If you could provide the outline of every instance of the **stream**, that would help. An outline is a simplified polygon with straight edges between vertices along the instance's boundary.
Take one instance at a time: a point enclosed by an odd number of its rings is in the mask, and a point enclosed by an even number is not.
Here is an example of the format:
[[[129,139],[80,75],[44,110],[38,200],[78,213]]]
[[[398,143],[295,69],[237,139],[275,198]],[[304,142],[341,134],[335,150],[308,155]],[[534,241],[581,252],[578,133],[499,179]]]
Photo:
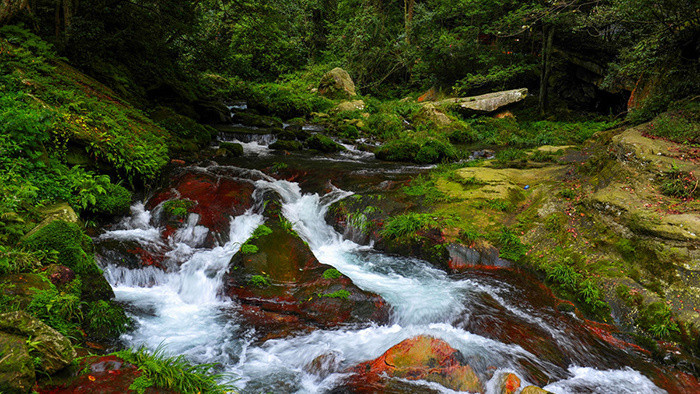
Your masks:
[[[487,393],[499,393],[497,378],[502,372],[512,372],[523,380],[522,388],[532,383],[556,393],[661,393],[666,391],[656,386],[670,379],[634,346],[618,345],[602,339],[599,327],[570,313],[559,312],[550,301],[552,295],[535,277],[510,269],[475,269],[459,274],[448,274],[419,259],[389,255],[346,239],[324,220],[329,205],[364,189],[385,187],[381,183],[406,181],[426,167],[381,164],[366,153],[354,150],[339,154],[312,156],[307,154],[277,155],[266,147],[273,139],[267,136],[242,141],[246,158],[181,168],[177,171],[235,180],[250,186],[252,204],[241,213],[224,218],[228,221],[224,236],[211,237],[213,230],[203,225],[201,216],[193,212],[169,237],[163,237],[162,202],[146,201],[132,205],[132,214],[109,227],[97,238],[98,260],[116,296],[136,322],[134,329],[120,338],[126,346],[161,348],[168,354],[185,356],[194,363],[220,363],[223,372],[236,378],[235,384],[241,392],[307,393],[342,392],[349,368],[377,357],[403,340],[423,334],[444,340],[460,352],[481,375]],[[279,197],[283,214],[320,262],[336,268],[362,290],[380,295],[392,309],[387,322],[366,321],[264,340],[241,314],[241,303],[227,296],[223,290],[230,260],[265,219],[265,197],[272,194]],[[124,261],[124,251],[137,249],[162,256],[158,264],[147,265]],[[283,161],[295,175],[278,180],[259,170]],[[419,381],[409,382],[416,392],[453,392],[435,383]],[[307,367],[319,357],[330,355],[322,373]]]

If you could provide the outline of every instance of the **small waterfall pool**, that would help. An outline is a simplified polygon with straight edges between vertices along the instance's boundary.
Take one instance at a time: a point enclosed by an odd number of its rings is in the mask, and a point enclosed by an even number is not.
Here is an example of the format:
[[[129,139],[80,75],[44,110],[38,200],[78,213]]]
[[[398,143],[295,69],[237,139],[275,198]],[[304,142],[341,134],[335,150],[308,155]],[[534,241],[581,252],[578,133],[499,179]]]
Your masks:
[[[324,217],[329,205],[353,193],[333,187],[326,193],[304,192],[299,183],[275,179],[260,173],[237,169],[238,176],[254,186],[252,208],[231,218],[225,243],[205,246],[209,229],[201,225],[199,215],[191,213],[184,224],[165,242],[161,236],[164,229],[158,219],[162,203],[148,210],[142,202],[132,206],[132,213],[98,237],[99,260],[118,300],[124,303],[136,322],[136,328],[121,338],[127,346],[164,347],[166,352],[175,355],[183,354],[196,363],[220,363],[225,372],[237,378],[236,384],[242,392],[275,392],[322,393],[337,389],[348,375],[348,368],[377,357],[400,341],[419,335],[429,335],[446,341],[482,370],[492,371],[493,378],[484,384],[488,393],[496,393],[498,372],[513,372],[521,378],[525,387],[534,369],[543,375],[545,389],[557,393],[664,393],[638,368],[648,362],[640,355],[591,340],[584,330],[585,323],[574,316],[536,306],[527,295],[537,291],[525,286],[520,275],[485,272],[452,276],[418,259],[388,255],[345,239],[326,222]],[[320,262],[332,266],[350,278],[360,288],[380,295],[392,308],[391,320],[385,324],[369,322],[262,341],[240,315],[238,302],[224,295],[222,286],[231,258],[264,220],[264,195],[279,195],[283,214]],[[116,245],[128,245],[132,248],[163,253],[162,261],[152,266],[136,266],[125,263],[109,252]],[[529,338],[502,340],[489,332],[511,330],[536,333],[556,351],[539,353]],[[332,354],[326,373],[311,372],[307,366],[318,357]],[[451,392],[436,383],[414,382],[417,391]],[[484,316],[501,316],[507,324],[492,326],[483,323]]]

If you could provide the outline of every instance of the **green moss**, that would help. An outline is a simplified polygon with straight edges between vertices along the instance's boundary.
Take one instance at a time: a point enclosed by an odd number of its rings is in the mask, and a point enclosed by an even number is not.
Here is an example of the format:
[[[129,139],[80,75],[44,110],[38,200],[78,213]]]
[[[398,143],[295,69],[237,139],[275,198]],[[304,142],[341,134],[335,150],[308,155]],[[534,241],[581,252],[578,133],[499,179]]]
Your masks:
[[[331,293],[323,294],[322,293],[321,297],[331,298],[348,299],[351,295],[349,291],[342,289]]]
[[[261,275],[254,275],[249,279],[248,284],[251,286],[261,288],[267,287],[271,285],[271,283],[269,277]]]
[[[322,275],[324,279],[336,279],[341,277],[343,275],[336,269],[332,268],[324,271]]]
[[[190,210],[195,206],[195,202],[190,200],[169,200],[164,203],[162,207],[164,213],[169,217],[181,219],[185,218],[189,214]]]
[[[235,157],[239,157],[243,156],[244,152],[243,147],[240,143],[220,142],[222,143],[219,143],[220,148],[224,149],[230,156]]]
[[[96,203],[90,209],[94,214],[112,216],[128,214],[132,200],[132,193],[122,186],[110,183],[105,185],[105,193],[97,195]]]
[[[433,138],[402,139],[391,141],[383,145],[375,150],[375,155],[379,160],[394,161],[404,161],[413,162],[421,164],[428,164],[454,160],[458,158],[458,150],[448,142]]]
[[[241,246],[240,251],[242,254],[247,255],[254,254],[258,253],[259,250],[257,246],[250,244],[246,243]]]
[[[78,274],[101,274],[92,256],[87,253],[85,249],[92,251],[92,241],[85,235],[77,224],[60,221],[54,221],[23,240],[22,244],[29,248],[37,250],[43,250],[48,252],[55,251],[56,255],[57,261],[70,268]]]
[[[303,144],[298,141],[279,140],[269,145],[270,149],[278,150],[295,151],[299,151],[303,149]]]

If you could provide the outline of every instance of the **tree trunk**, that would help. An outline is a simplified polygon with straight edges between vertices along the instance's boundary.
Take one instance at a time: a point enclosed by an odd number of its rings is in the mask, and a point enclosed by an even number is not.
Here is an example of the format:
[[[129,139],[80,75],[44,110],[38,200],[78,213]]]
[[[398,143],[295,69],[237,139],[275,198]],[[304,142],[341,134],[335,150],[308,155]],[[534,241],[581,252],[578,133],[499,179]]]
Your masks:
[[[555,29],[553,25],[544,25],[543,30],[542,48],[541,59],[540,90],[539,95],[539,105],[542,115],[546,112],[548,105],[548,94],[549,80],[552,66],[551,63],[552,48]]]
[[[415,0],[404,0],[404,10],[405,32],[405,37],[406,43],[410,44],[411,40],[410,40],[412,29],[412,22],[414,11]]]

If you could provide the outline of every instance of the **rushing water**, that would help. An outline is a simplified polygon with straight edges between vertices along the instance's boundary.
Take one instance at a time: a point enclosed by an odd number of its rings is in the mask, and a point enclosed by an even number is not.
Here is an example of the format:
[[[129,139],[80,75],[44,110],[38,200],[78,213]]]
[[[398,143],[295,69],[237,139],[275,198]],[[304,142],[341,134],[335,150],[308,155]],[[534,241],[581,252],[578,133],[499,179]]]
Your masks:
[[[193,212],[173,234],[163,238],[164,226],[161,219],[162,202],[148,210],[143,203],[134,204],[131,214],[98,237],[98,259],[116,295],[136,321],[135,329],[121,337],[126,346],[163,348],[168,354],[185,355],[195,363],[220,363],[224,372],[233,376],[242,392],[284,392],[321,393],[340,387],[348,376],[348,368],[375,358],[401,341],[421,334],[442,339],[461,352],[477,371],[491,371],[484,385],[488,393],[497,393],[500,372],[513,372],[521,378],[525,387],[535,370],[543,388],[556,393],[662,393],[645,375],[630,367],[649,364],[638,354],[615,348],[594,339],[577,317],[537,305],[528,295],[542,291],[537,284],[524,283],[519,273],[475,272],[451,276],[418,259],[388,255],[346,239],[324,221],[329,205],[352,194],[326,182],[330,178],[357,186],[373,182],[382,185],[406,171],[419,171],[420,167],[389,168],[370,164],[372,155],[345,144],[346,152],[310,158],[295,156],[291,165],[312,161],[324,169],[322,174],[309,167],[298,171],[300,183],[275,179],[258,171],[223,165],[192,167],[187,171],[206,173],[215,177],[231,171],[239,179],[254,185],[252,208],[230,219],[227,237],[209,237],[212,230],[200,224],[202,218]],[[392,308],[391,320],[385,324],[369,322],[263,341],[239,313],[240,305],[223,294],[223,284],[231,259],[265,218],[263,199],[271,194],[279,196],[283,213],[320,262],[335,267],[362,289],[380,295]],[[280,160],[267,146],[277,139],[274,134],[254,133],[222,134],[220,140],[242,143],[247,164],[259,168],[268,167]],[[163,260],[154,265],[130,264],[123,255],[138,250],[161,255]],[[434,383],[411,382],[418,390],[452,392]],[[323,373],[307,368],[319,356],[327,357]],[[244,102],[231,108],[245,111]],[[210,239],[224,240],[212,247]]]

